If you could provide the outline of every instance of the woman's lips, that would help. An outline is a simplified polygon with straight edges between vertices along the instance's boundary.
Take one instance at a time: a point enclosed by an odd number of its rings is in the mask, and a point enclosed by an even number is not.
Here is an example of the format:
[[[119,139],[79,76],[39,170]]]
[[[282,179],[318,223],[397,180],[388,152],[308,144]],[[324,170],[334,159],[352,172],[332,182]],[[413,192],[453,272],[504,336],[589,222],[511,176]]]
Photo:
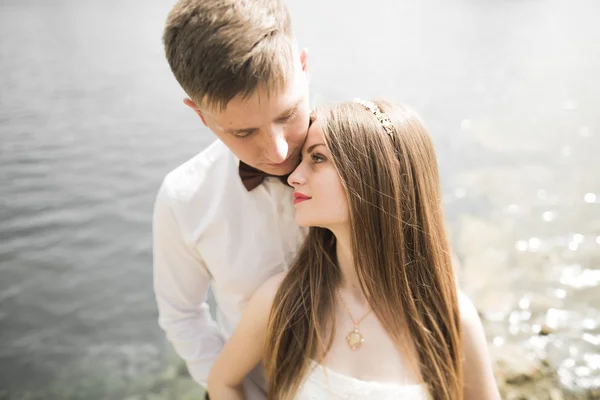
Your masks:
[[[311,197],[310,197],[298,192],[294,192],[293,196],[294,198],[294,205],[295,205],[303,201],[311,199]]]

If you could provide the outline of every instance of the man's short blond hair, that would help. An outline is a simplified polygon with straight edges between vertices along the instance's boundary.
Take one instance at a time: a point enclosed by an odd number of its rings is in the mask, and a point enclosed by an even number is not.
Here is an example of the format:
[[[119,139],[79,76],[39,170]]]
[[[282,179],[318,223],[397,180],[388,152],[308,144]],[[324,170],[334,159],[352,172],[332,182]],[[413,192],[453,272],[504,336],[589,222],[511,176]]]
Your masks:
[[[176,78],[184,90],[197,105],[204,105],[221,110],[225,109],[230,100],[239,95],[246,98],[254,93],[259,88],[271,93],[283,90],[294,68],[294,39],[292,33],[291,20],[286,6],[279,0],[179,0],[168,15],[163,37],[167,60]]]

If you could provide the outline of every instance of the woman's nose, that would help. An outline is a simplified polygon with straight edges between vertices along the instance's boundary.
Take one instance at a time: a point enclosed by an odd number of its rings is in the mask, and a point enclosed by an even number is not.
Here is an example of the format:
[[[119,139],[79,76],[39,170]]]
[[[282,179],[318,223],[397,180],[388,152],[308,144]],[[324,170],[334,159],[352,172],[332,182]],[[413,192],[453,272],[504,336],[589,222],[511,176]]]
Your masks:
[[[306,181],[306,179],[303,170],[303,163],[301,162],[296,168],[289,176],[287,181],[289,185],[295,188],[296,187],[303,185]]]

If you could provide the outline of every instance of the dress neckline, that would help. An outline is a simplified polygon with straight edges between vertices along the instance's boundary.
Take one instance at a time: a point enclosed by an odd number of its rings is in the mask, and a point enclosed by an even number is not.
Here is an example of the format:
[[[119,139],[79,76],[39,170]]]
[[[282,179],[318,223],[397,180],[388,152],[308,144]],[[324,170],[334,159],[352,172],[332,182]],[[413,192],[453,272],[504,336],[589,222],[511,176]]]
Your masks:
[[[316,368],[320,368],[327,374],[334,376],[339,379],[346,381],[350,383],[366,385],[375,386],[382,388],[389,388],[413,390],[418,389],[425,389],[427,385],[423,383],[411,384],[405,384],[386,382],[372,381],[364,380],[347,375],[336,371],[312,359],[311,358],[311,363],[313,367],[311,372],[315,370]]]

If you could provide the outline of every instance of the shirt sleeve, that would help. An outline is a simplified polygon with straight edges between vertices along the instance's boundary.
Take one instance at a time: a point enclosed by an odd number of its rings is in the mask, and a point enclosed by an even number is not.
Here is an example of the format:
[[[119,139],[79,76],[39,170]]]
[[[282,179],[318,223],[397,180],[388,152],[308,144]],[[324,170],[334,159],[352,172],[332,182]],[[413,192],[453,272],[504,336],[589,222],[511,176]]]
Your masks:
[[[159,191],[155,204],[153,220],[153,249],[154,287],[159,316],[159,325],[166,333],[167,339],[171,342],[179,356],[184,360],[193,379],[205,387],[211,366],[222,348],[224,341],[216,323],[211,317],[206,299],[211,276],[199,253],[185,241],[185,235],[178,222],[164,182]]]

